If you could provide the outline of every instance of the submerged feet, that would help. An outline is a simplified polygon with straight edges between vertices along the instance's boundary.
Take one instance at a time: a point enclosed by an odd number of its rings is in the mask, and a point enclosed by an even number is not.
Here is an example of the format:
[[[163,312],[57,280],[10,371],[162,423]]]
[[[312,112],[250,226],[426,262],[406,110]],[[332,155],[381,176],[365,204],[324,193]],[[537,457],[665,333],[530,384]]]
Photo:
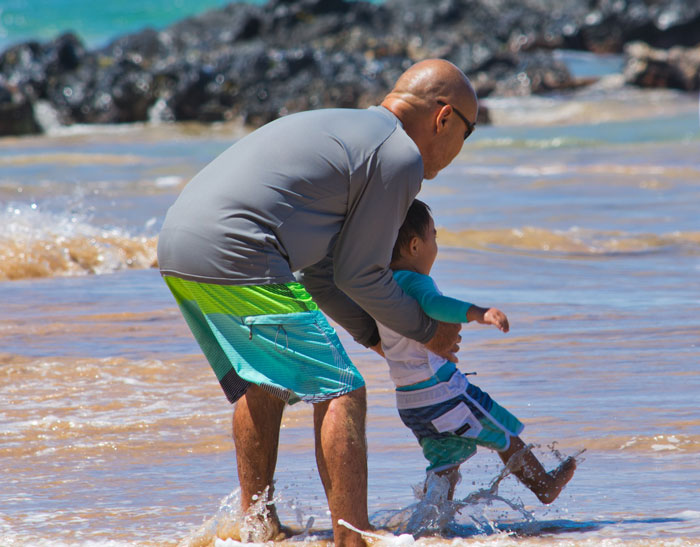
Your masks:
[[[295,534],[292,529],[281,524],[273,505],[269,505],[261,511],[255,511],[255,508],[237,522],[232,524],[228,530],[218,530],[218,534],[221,539],[224,536],[238,541],[247,542],[264,543],[270,541],[281,541],[290,537]]]
[[[572,478],[577,466],[575,458],[570,457],[565,460],[555,469],[547,473],[549,480],[545,480],[539,489],[532,490],[543,504],[551,504],[559,495],[564,487]]]

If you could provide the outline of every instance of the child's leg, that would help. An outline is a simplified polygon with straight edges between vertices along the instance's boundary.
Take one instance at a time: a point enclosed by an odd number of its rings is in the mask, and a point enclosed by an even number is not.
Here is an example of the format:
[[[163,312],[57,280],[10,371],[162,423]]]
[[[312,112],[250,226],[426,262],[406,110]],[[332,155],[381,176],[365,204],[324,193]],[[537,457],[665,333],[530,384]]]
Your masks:
[[[510,447],[505,451],[498,453],[504,463],[518,479],[534,493],[543,504],[551,504],[559,495],[564,486],[570,481],[576,468],[576,462],[574,458],[568,458],[552,471],[547,472],[537,458],[519,437],[511,437]]]
[[[461,478],[458,465],[437,472],[431,471],[427,472],[423,488],[423,492],[422,501],[430,505],[434,505],[439,506],[445,502],[453,500],[455,489]]]
[[[459,471],[459,465],[454,467],[437,472],[436,475],[447,478],[449,485],[447,500],[453,500],[454,493],[457,485],[461,478]]]

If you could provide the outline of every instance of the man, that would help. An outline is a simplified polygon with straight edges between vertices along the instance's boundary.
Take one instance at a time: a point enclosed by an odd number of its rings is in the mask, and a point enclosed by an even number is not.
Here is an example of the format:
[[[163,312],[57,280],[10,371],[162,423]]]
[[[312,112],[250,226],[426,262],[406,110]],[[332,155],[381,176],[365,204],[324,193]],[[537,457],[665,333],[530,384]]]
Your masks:
[[[463,72],[445,60],[426,60],[407,69],[380,106],[365,110],[331,109],[294,114],[269,123],[234,144],[194,177],[168,212],[159,238],[158,255],[160,270],[231,403],[236,402],[233,425],[243,515],[248,515],[248,526],[262,520],[263,532],[247,536],[258,541],[279,537],[281,527],[271,500],[283,406],[302,400],[313,404],[317,467],[328,499],[336,545],[365,545],[360,535],[337,523],[340,518],[361,529],[368,529],[365,421],[366,393],[362,378],[318,308],[333,318],[361,344],[381,352],[375,319],[403,335],[425,344],[434,352],[456,362],[460,327],[428,319],[414,300],[401,292],[388,268],[395,236],[424,178],[432,179],[455,158],[474,126],[478,110],[475,92]],[[269,504],[264,516],[251,514],[253,502],[261,498]]]

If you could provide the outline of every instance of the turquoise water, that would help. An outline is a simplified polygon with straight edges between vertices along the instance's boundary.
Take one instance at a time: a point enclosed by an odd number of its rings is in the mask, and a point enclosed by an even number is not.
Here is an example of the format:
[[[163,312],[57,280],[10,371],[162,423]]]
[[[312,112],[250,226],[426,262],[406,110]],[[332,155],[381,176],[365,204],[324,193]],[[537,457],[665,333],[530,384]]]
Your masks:
[[[89,47],[97,47],[122,34],[138,31],[146,27],[161,28],[182,18],[228,4],[231,0],[121,0],[117,2],[97,2],[90,0],[4,0],[0,5],[0,51],[9,45],[31,39],[43,41],[52,39],[67,31],[76,32]],[[264,0],[251,0],[247,3],[263,4]]]
[[[161,29],[183,18],[201,13],[210,9],[219,8],[238,1],[260,5],[265,4],[267,0],[121,0],[117,2],[95,2],[91,0],[3,0],[0,4],[0,52],[11,45],[28,40],[48,41],[68,31],[76,33],[91,49],[105,45],[118,36],[139,31],[147,27]],[[369,0],[379,4],[382,0]]]

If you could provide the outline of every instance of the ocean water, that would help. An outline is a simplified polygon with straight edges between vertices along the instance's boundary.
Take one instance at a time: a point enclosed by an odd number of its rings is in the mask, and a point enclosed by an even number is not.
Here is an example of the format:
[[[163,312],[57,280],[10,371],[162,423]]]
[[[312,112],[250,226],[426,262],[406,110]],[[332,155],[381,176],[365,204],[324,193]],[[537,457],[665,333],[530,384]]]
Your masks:
[[[120,35],[139,31],[146,27],[160,29],[184,17],[194,15],[202,11],[227,5],[232,0],[122,0],[118,2],[95,2],[88,0],[3,0],[0,4],[0,51],[13,44],[32,39],[43,41],[54,39],[62,33],[68,31],[76,32],[89,47],[100,47]],[[262,4],[264,0],[249,0],[248,3]]]
[[[566,96],[487,100],[495,125],[479,128],[455,162],[420,192],[434,210],[440,250],[433,274],[444,293],[504,310],[512,323],[509,335],[478,325],[464,326],[460,367],[479,373],[473,380],[527,424],[523,436],[548,467],[585,449],[573,480],[554,504],[545,508],[511,476],[497,482],[503,469],[497,456],[484,449],[463,466],[456,507],[443,506],[416,545],[700,545],[700,414],[700,132],[697,95],[625,88],[613,74],[591,88]],[[237,481],[230,430],[231,410],[153,265],[158,231],[167,209],[189,178],[246,131],[238,125],[141,125],[55,127],[45,136],[0,139],[0,540],[2,546],[84,545],[113,546],[235,545],[223,532],[236,515]],[[398,419],[385,363],[338,331],[368,383],[369,501],[372,522],[384,536],[376,545],[399,545],[398,533],[421,508],[412,488],[423,480],[425,464],[416,441]],[[330,519],[313,457],[311,408],[300,403],[285,412],[277,474],[277,503],[283,522],[307,533],[290,543],[326,545],[330,537]],[[606,58],[586,71],[614,72]]]
[[[218,8],[237,2],[260,5],[265,4],[267,0],[121,0],[117,2],[95,2],[91,0],[3,0],[0,4],[0,52],[12,45],[28,40],[49,41],[68,31],[76,33],[89,48],[102,47],[118,36],[150,28],[161,29],[185,17],[189,17],[210,9]],[[367,0],[372,3],[380,3],[384,0]]]

